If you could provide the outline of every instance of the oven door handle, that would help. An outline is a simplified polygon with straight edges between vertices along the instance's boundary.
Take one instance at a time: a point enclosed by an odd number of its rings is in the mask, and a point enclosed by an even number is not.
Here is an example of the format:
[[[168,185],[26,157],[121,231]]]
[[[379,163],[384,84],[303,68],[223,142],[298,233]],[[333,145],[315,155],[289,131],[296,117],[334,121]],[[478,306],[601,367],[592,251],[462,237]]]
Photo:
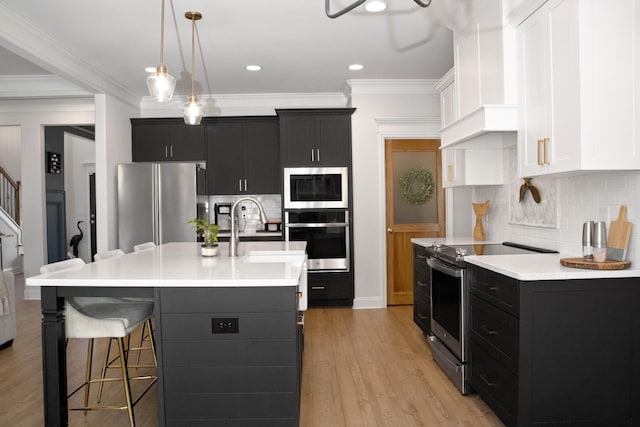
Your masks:
[[[350,225],[346,222],[340,223],[303,223],[285,224],[285,227],[290,228],[311,228],[332,227],[336,227],[345,228]]]
[[[427,258],[427,264],[433,269],[449,276],[458,278],[462,277],[462,269],[450,266],[433,258]]]

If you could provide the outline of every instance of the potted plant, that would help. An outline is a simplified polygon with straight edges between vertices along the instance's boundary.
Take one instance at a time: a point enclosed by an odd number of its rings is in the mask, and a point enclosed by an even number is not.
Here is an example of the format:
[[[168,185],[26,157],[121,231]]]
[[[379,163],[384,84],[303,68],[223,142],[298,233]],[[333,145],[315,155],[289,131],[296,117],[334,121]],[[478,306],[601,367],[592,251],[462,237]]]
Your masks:
[[[218,225],[209,222],[207,219],[195,218],[187,222],[194,225],[197,232],[202,231],[204,240],[204,242],[201,246],[201,255],[207,257],[216,256],[218,248],[218,233],[219,229]]]

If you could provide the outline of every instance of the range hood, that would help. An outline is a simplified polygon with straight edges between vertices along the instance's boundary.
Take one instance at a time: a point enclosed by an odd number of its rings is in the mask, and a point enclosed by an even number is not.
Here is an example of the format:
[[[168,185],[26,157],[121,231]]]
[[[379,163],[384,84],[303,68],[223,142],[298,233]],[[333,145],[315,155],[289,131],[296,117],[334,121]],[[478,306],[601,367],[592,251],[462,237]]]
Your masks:
[[[515,143],[518,122],[517,107],[513,105],[484,105],[478,109],[455,121],[441,130],[441,148],[503,148],[506,140]]]

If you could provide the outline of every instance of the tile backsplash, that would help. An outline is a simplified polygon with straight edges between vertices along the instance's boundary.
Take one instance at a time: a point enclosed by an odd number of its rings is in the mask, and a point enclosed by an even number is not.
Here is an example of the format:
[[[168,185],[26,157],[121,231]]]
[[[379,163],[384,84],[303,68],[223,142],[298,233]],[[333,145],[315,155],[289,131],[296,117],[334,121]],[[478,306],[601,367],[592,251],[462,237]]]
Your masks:
[[[208,209],[210,221],[214,221],[214,207],[216,203],[234,203],[236,200],[247,197],[253,197],[262,203],[268,218],[270,222],[277,222],[281,221],[282,216],[281,199],[281,195],[258,195],[208,196]],[[253,232],[260,228],[261,230],[264,225],[260,222],[258,206],[249,201],[242,202],[237,212],[240,213],[243,206],[245,207],[244,214],[245,218],[240,217],[238,223],[240,231],[247,232]]]
[[[555,181],[557,217],[557,224],[552,227],[544,227],[510,223],[509,204],[514,195],[509,193],[519,190],[507,184],[500,186],[473,186],[472,202],[482,202],[490,198],[491,204],[488,215],[483,220],[488,240],[510,241],[554,249],[571,256],[581,256],[582,223],[589,220],[605,221],[609,227],[610,222],[617,219],[620,206],[624,204],[628,207],[627,220],[633,224],[627,257],[632,263],[632,267],[640,267],[640,227],[640,171],[622,171],[618,172],[586,172],[580,175],[558,176],[549,181],[549,177],[544,178],[549,182]],[[504,164],[516,164],[517,158],[515,146],[504,150]],[[510,183],[517,179],[517,168],[506,167],[504,183]],[[473,215],[471,205],[469,214]]]

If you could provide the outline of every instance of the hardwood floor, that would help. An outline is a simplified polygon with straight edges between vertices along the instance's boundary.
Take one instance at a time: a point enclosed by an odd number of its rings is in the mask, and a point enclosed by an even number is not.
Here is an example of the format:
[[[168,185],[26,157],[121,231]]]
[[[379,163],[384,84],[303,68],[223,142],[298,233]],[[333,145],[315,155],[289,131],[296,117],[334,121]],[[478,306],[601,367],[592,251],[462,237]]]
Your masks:
[[[445,427],[462,426],[504,426],[477,396],[462,396],[434,363],[424,336],[412,322],[412,306],[397,306],[384,309],[358,310],[338,308],[308,310],[305,319],[305,349],[303,362],[301,427],[379,426],[408,427],[414,426]],[[12,347],[0,351],[0,426],[38,427],[43,425],[41,342],[39,301],[23,301],[23,277],[17,276],[16,283],[17,336]],[[92,411],[85,415],[80,411],[71,411],[69,417],[71,426],[104,426],[127,425],[126,414],[121,412]],[[68,349],[69,384],[78,384],[83,375],[87,341],[71,339]],[[136,424],[143,427],[157,426],[156,386],[135,406]],[[120,395],[119,384],[113,383],[107,392],[107,399]],[[102,352],[97,349],[95,363],[99,363]]]

